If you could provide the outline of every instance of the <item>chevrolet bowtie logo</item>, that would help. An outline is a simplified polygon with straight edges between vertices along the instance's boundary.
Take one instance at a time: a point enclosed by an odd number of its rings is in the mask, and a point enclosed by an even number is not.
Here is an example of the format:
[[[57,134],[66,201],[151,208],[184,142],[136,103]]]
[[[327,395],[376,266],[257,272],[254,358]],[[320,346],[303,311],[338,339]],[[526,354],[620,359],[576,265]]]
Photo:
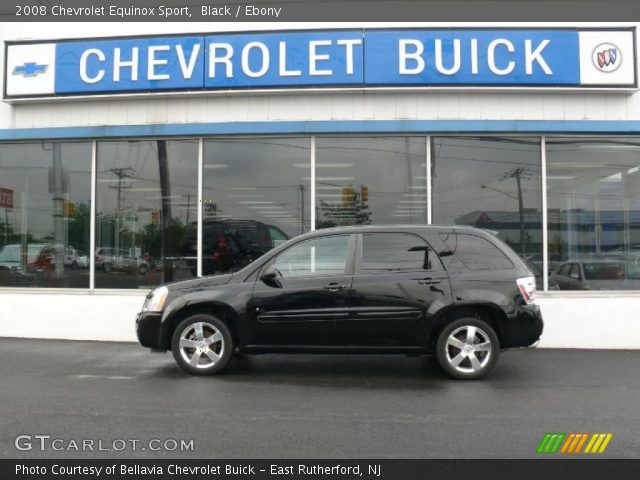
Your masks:
[[[31,76],[35,76],[46,71],[48,65],[41,65],[34,62],[27,62],[22,65],[16,66],[13,71],[13,75],[21,75],[26,77]]]

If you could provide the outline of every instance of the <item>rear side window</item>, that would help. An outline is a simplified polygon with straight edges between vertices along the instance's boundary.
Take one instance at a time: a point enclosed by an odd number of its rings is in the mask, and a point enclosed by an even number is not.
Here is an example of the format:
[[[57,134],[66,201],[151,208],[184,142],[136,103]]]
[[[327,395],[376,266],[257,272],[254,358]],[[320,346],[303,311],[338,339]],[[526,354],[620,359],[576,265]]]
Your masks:
[[[360,271],[404,271],[427,270],[443,270],[439,260],[424,240],[414,234],[390,233],[371,233],[362,235],[362,257]]]
[[[440,234],[443,241],[468,270],[501,270],[514,268],[513,264],[504,253],[489,241],[476,235],[456,233],[449,234]]]

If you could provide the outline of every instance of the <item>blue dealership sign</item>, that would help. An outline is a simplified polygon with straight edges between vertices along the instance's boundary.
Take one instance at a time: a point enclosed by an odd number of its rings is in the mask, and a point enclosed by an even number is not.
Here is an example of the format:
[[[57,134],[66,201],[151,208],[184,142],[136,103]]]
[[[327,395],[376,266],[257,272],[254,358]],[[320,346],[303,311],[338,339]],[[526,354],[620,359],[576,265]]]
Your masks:
[[[55,94],[81,94],[113,92],[196,89],[201,88],[204,70],[202,37],[168,37],[85,42],[62,42],[56,45]]]
[[[412,30],[408,31],[374,31],[367,34],[365,52],[367,61],[365,73],[367,85],[553,85],[574,86],[580,83],[578,31],[490,31]]]
[[[10,99],[49,96],[170,92],[189,92],[215,90],[292,88],[459,87],[463,86],[583,88],[588,87],[636,87],[635,29],[417,29],[395,30],[366,29],[354,30],[236,33],[46,42],[8,42],[5,69],[5,98]]]
[[[206,74],[204,80],[204,87],[213,89],[315,86],[363,86],[364,80],[363,31],[338,32],[273,33],[256,35],[236,34],[207,36],[205,40],[206,44]]]

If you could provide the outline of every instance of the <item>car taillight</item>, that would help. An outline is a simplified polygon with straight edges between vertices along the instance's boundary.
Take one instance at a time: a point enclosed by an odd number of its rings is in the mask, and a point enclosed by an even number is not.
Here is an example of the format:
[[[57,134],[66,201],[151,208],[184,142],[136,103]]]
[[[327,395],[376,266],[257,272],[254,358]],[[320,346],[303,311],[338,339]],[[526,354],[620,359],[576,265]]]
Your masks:
[[[518,278],[516,281],[518,288],[523,298],[527,304],[535,303],[536,286],[535,277],[524,277],[522,278]]]

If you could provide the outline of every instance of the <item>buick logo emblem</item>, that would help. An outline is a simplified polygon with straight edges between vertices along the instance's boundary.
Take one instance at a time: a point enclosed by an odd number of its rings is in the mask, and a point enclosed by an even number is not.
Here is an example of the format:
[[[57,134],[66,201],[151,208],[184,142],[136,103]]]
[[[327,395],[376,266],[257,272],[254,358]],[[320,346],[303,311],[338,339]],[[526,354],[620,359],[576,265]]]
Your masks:
[[[595,67],[599,70],[606,73],[612,72],[618,69],[622,62],[622,57],[620,49],[615,45],[611,43],[602,43],[595,47],[592,54],[592,61]]]

